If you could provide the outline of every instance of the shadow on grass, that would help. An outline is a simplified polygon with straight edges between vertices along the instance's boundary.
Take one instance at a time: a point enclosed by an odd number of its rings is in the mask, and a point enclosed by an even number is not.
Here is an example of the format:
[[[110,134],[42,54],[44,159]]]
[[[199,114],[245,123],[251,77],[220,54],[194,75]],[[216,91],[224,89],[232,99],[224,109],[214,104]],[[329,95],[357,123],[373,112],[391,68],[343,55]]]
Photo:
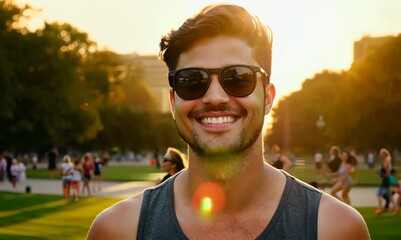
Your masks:
[[[64,208],[65,208],[66,202],[62,197],[58,196],[46,195],[28,194],[24,194],[2,193],[0,196],[0,227],[22,222],[33,218],[37,218],[50,213],[56,212]],[[6,238],[0,238],[3,239],[8,239]]]
[[[47,238],[38,237],[28,236],[19,235],[9,234],[1,234],[0,232],[0,239],[5,239],[22,240],[42,240]]]

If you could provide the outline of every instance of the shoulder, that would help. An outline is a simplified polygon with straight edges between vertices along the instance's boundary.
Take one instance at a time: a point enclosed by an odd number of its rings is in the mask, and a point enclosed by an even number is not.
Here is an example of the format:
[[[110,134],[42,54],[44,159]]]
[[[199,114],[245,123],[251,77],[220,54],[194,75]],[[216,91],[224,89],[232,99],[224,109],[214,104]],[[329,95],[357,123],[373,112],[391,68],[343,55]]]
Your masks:
[[[136,239],[138,222],[139,220],[140,211],[143,198],[143,193],[135,196],[121,201],[102,211],[95,219],[88,233],[87,239]]]
[[[370,238],[366,223],[360,213],[350,206],[345,204],[338,200],[326,194],[323,193],[319,209],[318,218],[318,235],[319,239],[327,240],[328,239],[345,239],[343,240],[352,239],[370,239]]]

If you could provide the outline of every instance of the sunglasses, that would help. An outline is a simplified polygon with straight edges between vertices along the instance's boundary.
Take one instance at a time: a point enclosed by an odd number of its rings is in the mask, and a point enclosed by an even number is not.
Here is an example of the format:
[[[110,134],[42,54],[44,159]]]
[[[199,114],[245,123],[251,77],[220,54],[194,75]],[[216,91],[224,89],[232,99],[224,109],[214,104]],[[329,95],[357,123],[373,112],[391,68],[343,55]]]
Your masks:
[[[168,76],[170,87],[172,87],[179,97],[185,100],[193,100],[202,97],[207,91],[210,85],[212,74],[218,74],[218,78],[221,85],[225,92],[234,97],[245,97],[251,94],[255,89],[257,78],[257,72],[260,72],[266,81],[263,84],[268,84],[269,79],[267,74],[261,67],[248,65],[232,65],[221,68],[186,68],[169,71]]]
[[[163,160],[163,162],[172,162],[172,160],[166,157],[164,157]]]

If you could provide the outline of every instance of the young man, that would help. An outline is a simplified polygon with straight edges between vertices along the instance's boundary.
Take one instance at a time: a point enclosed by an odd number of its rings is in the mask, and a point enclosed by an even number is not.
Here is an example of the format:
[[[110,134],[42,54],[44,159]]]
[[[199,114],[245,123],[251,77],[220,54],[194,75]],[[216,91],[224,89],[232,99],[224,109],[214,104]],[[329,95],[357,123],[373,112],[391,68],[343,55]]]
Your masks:
[[[166,182],[129,199],[122,201],[102,212],[95,220],[88,234],[88,239],[317,239],[370,239],[365,222],[357,211],[334,198],[293,178],[284,172],[266,164],[263,158],[263,145],[261,132],[265,116],[270,111],[275,95],[275,88],[269,81],[271,69],[271,33],[257,18],[252,16],[243,8],[233,5],[213,5],[205,8],[198,14],[187,20],[178,30],[174,30],[160,40],[161,56],[169,68],[170,97],[172,113],[181,136],[188,145],[189,168],[170,178]]]

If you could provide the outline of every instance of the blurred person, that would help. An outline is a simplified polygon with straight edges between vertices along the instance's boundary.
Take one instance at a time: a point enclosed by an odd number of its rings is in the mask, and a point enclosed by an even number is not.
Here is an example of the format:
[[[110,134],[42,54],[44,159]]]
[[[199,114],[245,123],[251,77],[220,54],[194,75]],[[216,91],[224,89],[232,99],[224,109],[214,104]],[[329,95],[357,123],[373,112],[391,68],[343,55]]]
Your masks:
[[[170,99],[171,111],[180,136],[187,144],[188,167],[160,184],[128,199],[123,200],[101,212],[96,218],[86,239],[299,239],[369,239],[369,233],[362,217],[356,210],[331,196],[291,176],[284,171],[273,167],[264,161],[262,132],[265,116],[269,112],[275,96],[275,86],[270,83],[272,38],[270,30],[257,18],[240,6],[228,4],[215,4],[206,7],[185,21],[178,30],[173,30],[161,38],[160,55],[169,68]]]
[[[108,164],[109,158],[110,160],[110,155],[108,151],[107,150],[103,151],[102,156],[102,158],[103,166],[107,166]]]
[[[375,156],[374,154],[370,149],[367,156],[367,164],[370,169],[373,169],[374,168],[375,160]]]
[[[339,147],[337,146],[332,146],[329,151],[330,158],[328,162],[327,161],[327,166],[330,170],[333,173],[337,172],[342,162],[340,155],[341,151]]]
[[[84,160],[82,164],[83,174],[83,179],[82,194],[85,194],[85,191],[87,191],[87,195],[90,196],[91,194],[90,183],[92,179],[93,171],[93,157],[91,153],[86,153],[84,156]]]
[[[69,155],[64,155],[62,163],[60,169],[60,174],[62,181],[63,196],[67,201],[68,203],[70,200],[70,195],[72,178],[73,170],[73,166],[71,162],[71,159]]]
[[[382,148],[379,152],[379,156],[381,160],[381,164],[379,169],[375,169],[376,173],[378,173],[381,179],[381,182],[377,192],[378,206],[376,210],[375,209],[375,214],[380,214],[383,212],[383,208],[382,199],[383,198],[387,201],[391,202],[393,207],[394,207],[394,213],[396,210],[394,201],[391,195],[390,175],[391,173],[392,166],[391,159],[392,161],[391,156],[389,152],[386,148]],[[388,209],[385,208],[386,212]]]
[[[272,166],[278,169],[283,169],[281,170],[287,171],[292,167],[292,163],[291,161],[286,155],[282,154],[280,147],[276,144],[275,143],[272,147]]]
[[[343,151],[341,155],[342,162],[337,172],[331,174],[337,177],[333,181],[333,186],[330,192],[331,195],[349,205],[351,205],[351,201],[349,196],[349,192],[350,192],[357,179],[358,175],[357,161],[355,157],[348,151]],[[342,191],[341,198],[336,194],[340,191]]]
[[[155,184],[159,184],[163,182],[180,171],[185,168],[184,162],[183,157],[184,159],[184,154],[176,148],[170,147],[167,150],[165,156],[164,154],[162,165],[163,171],[167,173],[161,180],[159,178]]]
[[[26,180],[26,167],[24,163],[25,162],[19,161],[18,164],[18,181],[21,182],[25,182]]]
[[[7,162],[2,151],[0,151],[0,183],[8,181],[7,180]]]
[[[80,163],[79,159],[75,159],[74,162],[72,172],[72,180],[71,185],[73,192],[74,201],[76,202],[79,200],[80,190],[80,183],[82,179],[83,169],[81,164]]]
[[[317,173],[320,174],[322,167],[323,154],[322,154],[320,150],[316,151],[316,152],[314,156],[315,168]]]
[[[102,160],[98,157],[94,157],[93,172],[93,188],[94,192],[97,188],[98,191],[101,191],[101,187],[102,175],[103,165],[104,167]]]
[[[37,169],[38,161],[38,157],[37,153],[33,153],[31,160],[32,162],[32,169],[36,170]]]
[[[54,178],[56,167],[57,169],[57,164],[58,158],[59,156],[57,147],[53,147],[50,152],[49,152],[47,157],[48,159],[48,169],[50,173],[50,178]]]
[[[393,213],[394,215],[398,215],[398,211],[399,205],[398,205],[396,200],[396,196],[398,193],[398,181],[396,175],[396,169],[392,168],[390,172],[389,179],[390,189],[390,198],[388,198],[386,194],[383,194],[382,198],[383,197],[385,201],[384,207],[385,211],[388,211],[391,201],[392,202],[394,203],[394,208]]]
[[[15,187],[16,189],[16,185],[19,179],[18,179],[20,171],[18,162],[19,162],[18,160],[14,158],[12,161],[10,169],[10,175],[11,183],[14,189]]]

